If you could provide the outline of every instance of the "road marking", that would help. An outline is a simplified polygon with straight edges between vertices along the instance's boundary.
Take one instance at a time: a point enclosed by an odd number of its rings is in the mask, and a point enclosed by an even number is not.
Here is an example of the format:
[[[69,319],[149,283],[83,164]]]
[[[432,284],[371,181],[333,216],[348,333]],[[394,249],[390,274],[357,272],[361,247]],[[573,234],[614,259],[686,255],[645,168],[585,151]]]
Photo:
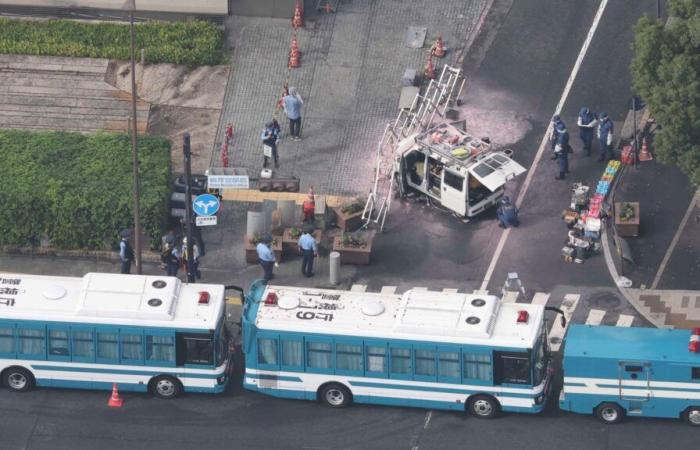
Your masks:
[[[442,291],[445,293],[458,293],[459,289],[451,288],[444,288]]]
[[[502,299],[503,303],[515,303],[517,299],[520,292],[516,291],[506,291]]]
[[[546,305],[551,294],[547,293],[537,292],[534,296],[532,302],[532,304],[539,305]]]
[[[585,323],[588,325],[599,325],[601,324],[606,312],[604,310],[592,309],[589,312]]]
[[[365,292],[367,288],[367,286],[365,285],[357,284],[353,284],[351,287],[350,291],[353,292]]]
[[[415,287],[411,289],[416,292],[423,292],[428,290],[428,288],[426,287]]]
[[[566,294],[562,302],[561,306],[566,322],[566,326],[562,327],[560,320],[555,320],[549,333],[550,347],[552,351],[557,351],[559,350],[566,331],[571,321],[573,314],[580,299],[580,295],[576,294]]]
[[[426,417],[424,423],[423,429],[427,429],[430,421],[432,417],[432,410],[429,410],[426,415]]]
[[[632,324],[634,320],[634,316],[628,315],[623,315],[621,314],[618,319],[616,326],[621,327],[631,327]]]
[[[669,246],[659,267],[651,286],[652,290],[656,289],[668,262],[680,238],[682,231],[685,227],[700,195],[700,191],[697,191],[693,197],[687,210]]]
[[[599,6],[591,26],[568,79],[561,97],[556,107],[554,114],[559,114],[567,98],[579,70],[584,57],[588,49],[600,21],[608,0],[602,0]],[[530,169],[521,188],[515,203],[516,208],[520,208],[534,176],[538,164],[545,150],[551,126],[551,121],[548,125]],[[501,235],[495,252],[489,265],[481,286],[482,291],[487,288],[503,249],[512,229],[509,226]]]
[[[240,305],[242,304],[241,299],[240,297],[226,297],[226,304],[231,305]]]
[[[394,294],[397,288],[397,286],[383,286],[381,289],[381,294],[390,295]]]

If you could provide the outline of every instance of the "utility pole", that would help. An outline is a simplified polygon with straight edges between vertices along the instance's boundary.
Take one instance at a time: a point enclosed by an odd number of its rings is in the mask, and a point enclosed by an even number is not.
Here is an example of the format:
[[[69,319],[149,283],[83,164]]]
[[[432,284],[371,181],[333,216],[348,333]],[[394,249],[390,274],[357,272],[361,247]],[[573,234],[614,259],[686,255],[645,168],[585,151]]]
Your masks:
[[[186,252],[187,252],[186,267],[187,283],[194,283],[195,281],[193,250],[193,211],[191,189],[191,162],[190,139],[190,134],[186,131],[183,135],[183,149],[185,176],[185,221],[187,244]]]
[[[132,108],[131,127],[131,135],[133,174],[134,220],[134,247],[136,270],[136,274],[142,274],[142,257],[140,211],[139,161],[138,158],[137,135],[136,93],[135,58],[135,31],[134,22],[135,0],[131,0],[128,4],[130,8],[130,42],[131,74]]]

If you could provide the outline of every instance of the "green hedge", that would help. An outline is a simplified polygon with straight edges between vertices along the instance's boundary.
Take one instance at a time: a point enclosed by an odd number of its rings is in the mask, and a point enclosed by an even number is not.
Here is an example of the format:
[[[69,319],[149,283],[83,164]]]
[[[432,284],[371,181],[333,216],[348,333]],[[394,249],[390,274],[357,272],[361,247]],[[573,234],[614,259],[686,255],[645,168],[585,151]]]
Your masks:
[[[129,25],[114,23],[90,23],[65,20],[27,21],[0,19],[0,54],[12,54],[101,58],[125,60],[129,59],[130,41]],[[222,64],[223,60],[222,46],[223,34],[221,30],[211,23],[202,21],[182,22],[162,22],[152,21],[136,25],[137,58],[140,58],[140,50],[144,48],[146,61],[150,63],[165,63],[184,64],[190,66]]]
[[[132,191],[132,156],[129,135],[100,133],[88,135],[63,132],[37,132],[0,130],[0,167],[2,171],[0,194],[0,244],[25,246],[37,244],[45,234],[54,247],[66,249],[104,249],[117,243],[120,229],[133,226]],[[151,238],[151,246],[156,246],[168,216],[168,206],[170,190],[170,144],[165,138],[139,137],[139,153],[141,181],[141,219],[144,230]]]

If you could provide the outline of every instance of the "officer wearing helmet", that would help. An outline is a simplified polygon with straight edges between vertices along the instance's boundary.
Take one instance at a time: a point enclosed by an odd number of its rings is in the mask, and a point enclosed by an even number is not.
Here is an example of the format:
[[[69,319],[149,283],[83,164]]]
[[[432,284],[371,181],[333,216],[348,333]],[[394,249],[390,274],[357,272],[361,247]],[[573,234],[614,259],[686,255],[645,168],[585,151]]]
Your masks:
[[[201,273],[199,270],[199,265],[200,253],[198,245],[196,240],[193,240],[192,250],[193,258],[193,272],[196,279],[201,279]],[[185,271],[187,272],[187,267],[189,256],[187,249],[188,245],[187,237],[184,237],[182,243],[182,259],[184,266]]]
[[[603,162],[613,158],[612,150],[613,132],[614,134],[613,123],[609,118],[607,113],[603,112],[600,115],[600,121],[598,125],[597,135],[599,140],[601,150],[601,154],[598,160],[599,162]]]
[[[499,226],[502,228],[508,228],[509,226],[518,227],[519,225],[518,213],[519,211],[517,207],[511,203],[509,196],[504,196],[501,200],[500,204],[497,210],[497,215],[499,222]]]
[[[590,156],[591,152],[594,133],[598,122],[594,113],[589,110],[589,108],[584,106],[580,110],[577,122],[579,128],[581,140],[583,144],[583,149],[586,156]]]
[[[571,151],[571,148],[569,144],[569,134],[564,123],[562,122],[557,124],[557,141],[554,148],[555,154],[559,161],[559,175],[554,179],[561,180],[565,179],[565,175],[569,172],[568,159],[568,155]]]
[[[256,249],[260,265],[263,269],[263,276],[266,282],[274,278],[273,269],[276,263],[274,252],[271,248],[273,240],[272,236],[269,233],[264,235],[260,243],[257,244]]]

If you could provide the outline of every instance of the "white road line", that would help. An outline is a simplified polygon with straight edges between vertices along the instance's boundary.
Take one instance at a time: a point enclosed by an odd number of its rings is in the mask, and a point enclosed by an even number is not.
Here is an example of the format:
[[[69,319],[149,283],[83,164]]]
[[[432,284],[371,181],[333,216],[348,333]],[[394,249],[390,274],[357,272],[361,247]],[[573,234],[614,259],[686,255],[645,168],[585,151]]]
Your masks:
[[[605,315],[606,311],[602,310],[594,309],[590,309],[585,323],[588,325],[600,325]]]
[[[632,324],[634,320],[634,316],[628,315],[623,315],[621,314],[618,319],[616,326],[621,327],[631,327]]]
[[[423,429],[427,429],[429,424],[432,417],[432,410],[431,410],[427,412],[426,417],[424,423]]]
[[[515,303],[518,297],[519,293],[518,291],[506,291],[505,294],[502,299],[503,303]]]
[[[548,293],[536,292],[532,300],[532,304],[539,305],[546,305],[550,296],[550,294]]]
[[[416,287],[412,288],[412,290],[417,292],[420,291],[426,291],[429,289],[426,287]]]
[[[357,284],[353,284],[351,287],[350,291],[353,292],[365,292],[367,288],[367,286],[365,285]]]
[[[687,210],[668,248],[660,265],[650,288],[652,290],[657,288],[658,283],[659,283],[667,264],[680,238],[682,231],[685,227],[700,195],[700,191],[697,191],[693,197]]]
[[[591,26],[571,72],[556,108],[554,114],[559,114],[567,98],[596,30],[608,1],[609,0],[601,0],[601,1]],[[550,122],[540,144],[539,148],[517,198],[515,204],[519,209],[534,177],[534,173],[546,147],[547,141],[551,126]],[[489,265],[481,286],[482,290],[486,289],[492,276],[505,244],[512,229],[509,227],[502,233],[495,252]]]
[[[391,295],[395,293],[397,288],[396,286],[383,286],[381,289],[381,294]]]
[[[450,288],[444,288],[442,291],[445,293],[458,293],[459,290],[458,289]]]
[[[562,302],[561,307],[566,319],[566,326],[562,327],[559,318],[555,319],[549,334],[550,344],[551,351],[557,351],[559,350],[566,331],[571,321],[573,314],[580,299],[580,295],[576,294],[566,294]]]

